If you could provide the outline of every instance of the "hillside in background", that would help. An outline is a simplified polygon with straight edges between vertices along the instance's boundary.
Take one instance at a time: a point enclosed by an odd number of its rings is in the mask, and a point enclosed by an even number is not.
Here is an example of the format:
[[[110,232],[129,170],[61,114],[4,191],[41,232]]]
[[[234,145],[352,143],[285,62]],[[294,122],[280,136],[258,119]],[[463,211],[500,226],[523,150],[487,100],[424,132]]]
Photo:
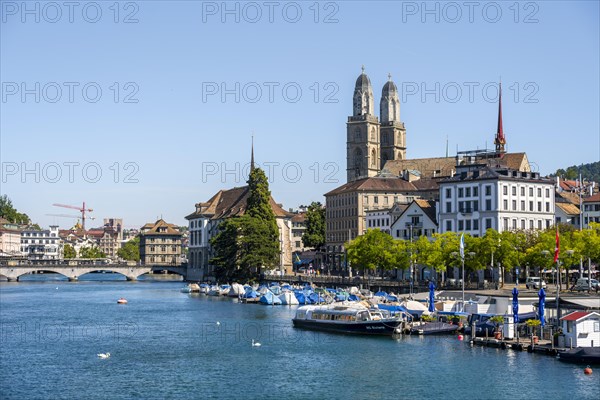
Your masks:
[[[584,164],[577,166],[571,166],[565,169],[559,169],[553,174],[550,176],[559,176],[564,179],[574,180],[579,178],[579,174],[581,173],[582,178],[585,182],[585,180],[597,182],[600,182],[600,161],[592,163]]]

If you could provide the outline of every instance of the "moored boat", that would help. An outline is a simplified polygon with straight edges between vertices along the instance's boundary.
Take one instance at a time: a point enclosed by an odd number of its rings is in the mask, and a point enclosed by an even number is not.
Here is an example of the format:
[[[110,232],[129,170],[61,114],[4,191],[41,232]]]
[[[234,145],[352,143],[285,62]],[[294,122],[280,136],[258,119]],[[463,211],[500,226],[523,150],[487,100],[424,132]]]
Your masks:
[[[396,333],[401,333],[403,324],[406,320],[404,314],[393,316],[386,310],[365,307],[359,304],[341,304],[340,303],[327,305],[309,305],[299,307],[293,320],[294,327],[341,333],[368,335],[392,335]]]

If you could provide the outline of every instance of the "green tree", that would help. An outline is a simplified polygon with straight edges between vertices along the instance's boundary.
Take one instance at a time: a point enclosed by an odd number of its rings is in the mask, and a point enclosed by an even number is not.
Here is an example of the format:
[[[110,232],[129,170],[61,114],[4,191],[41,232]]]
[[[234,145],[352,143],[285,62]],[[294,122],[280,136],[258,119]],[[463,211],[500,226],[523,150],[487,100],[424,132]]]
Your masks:
[[[63,255],[64,259],[69,259],[76,258],[77,255],[75,249],[69,244],[65,244],[63,250]]]
[[[105,258],[106,256],[105,254],[96,247],[83,247],[80,251],[80,257],[83,258],[95,259],[96,258]]]
[[[325,209],[320,202],[312,202],[308,208],[306,214],[306,229],[302,237],[302,241],[305,247],[310,247],[318,249],[325,245]]]
[[[30,219],[25,213],[20,213],[13,207],[12,202],[7,195],[2,195],[4,196],[0,196],[0,217],[4,218],[12,223],[25,225],[26,224],[30,224]]]
[[[117,255],[121,258],[128,261],[140,261],[140,253],[139,249],[140,241],[139,236],[136,236],[135,238],[128,241],[117,251]]]
[[[376,269],[389,270],[395,268],[399,268],[403,269],[408,268],[408,256],[406,250],[403,245],[396,241],[388,234],[376,229],[371,229],[362,235],[345,244],[348,254],[348,259],[353,268],[363,272],[363,276],[368,271],[375,271]]]
[[[278,264],[280,255],[279,232],[271,203],[271,197],[266,176],[260,168],[252,168],[248,182],[249,194],[244,215],[227,219],[220,224],[218,234],[210,240],[216,254],[210,261],[216,266],[215,273],[218,280],[230,282],[236,280],[240,281],[257,279],[260,275],[262,267],[271,268]]]

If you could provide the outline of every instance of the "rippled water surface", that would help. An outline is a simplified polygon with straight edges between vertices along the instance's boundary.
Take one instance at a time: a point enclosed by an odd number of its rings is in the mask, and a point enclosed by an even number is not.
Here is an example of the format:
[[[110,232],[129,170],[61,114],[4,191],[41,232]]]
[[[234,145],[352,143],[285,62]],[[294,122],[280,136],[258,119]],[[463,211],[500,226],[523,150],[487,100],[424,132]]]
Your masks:
[[[71,283],[51,275],[16,283],[0,283],[0,399],[75,399],[236,398],[311,399],[315,398],[352,399],[404,398],[415,399],[597,399],[600,392],[600,368],[590,376],[583,375],[583,366],[562,363],[547,356],[471,346],[453,336],[389,338],[359,337],[318,333],[294,329],[290,321],[295,308],[237,304],[236,300],[180,293],[181,282],[151,281],[127,282],[112,274],[93,274],[85,281]],[[95,354],[111,352],[110,359],[101,360]],[[116,299],[126,297],[128,305],[117,305]],[[251,347],[252,338],[263,346]]]

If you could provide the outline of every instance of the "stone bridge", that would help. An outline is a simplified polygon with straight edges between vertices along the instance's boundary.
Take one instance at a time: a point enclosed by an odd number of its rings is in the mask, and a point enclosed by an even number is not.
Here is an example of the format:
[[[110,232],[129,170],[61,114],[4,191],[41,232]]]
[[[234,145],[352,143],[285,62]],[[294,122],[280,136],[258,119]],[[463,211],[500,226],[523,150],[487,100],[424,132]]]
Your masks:
[[[9,282],[19,281],[19,278],[24,275],[36,272],[51,272],[63,275],[67,277],[69,281],[77,281],[80,276],[92,272],[105,271],[117,273],[124,275],[128,281],[137,280],[138,277],[144,274],[157,271],[166,271],[183,276],[185,281],[188,269],[184,266],[154,266],[115,264],[70,265],[62,263],[25,264],[9,265],[3,262],[0,266],[0,276],[6,277]]]

